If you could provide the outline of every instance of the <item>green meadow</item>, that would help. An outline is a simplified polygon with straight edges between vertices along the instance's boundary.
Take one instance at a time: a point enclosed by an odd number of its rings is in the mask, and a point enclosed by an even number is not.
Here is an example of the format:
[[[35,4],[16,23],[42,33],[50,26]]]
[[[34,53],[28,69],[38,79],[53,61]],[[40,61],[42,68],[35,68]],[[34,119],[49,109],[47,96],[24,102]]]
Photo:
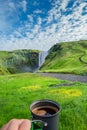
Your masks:
[[[87,75],[87,41],[86,41],[80,40],[82,41],[71,42],[67,42],[55,44],[50,50],[50,52],[48,56],[46,58],[45,62],[41,68],[41,70],[39,71],[46,72],[50,72],[65,73],[78,74],[83,75]]]
[[[29,107],[32,102],[36,100],[43,99],[48,99],[53,100],[59,103],[61,107],[61,110],[59,114],[59,130],[87,130],[87,88],[87,84],[86,83],[74,82],[73,84],[71,83],[73,82],[58,79],[49,77],[45,77],[38,74],[30,73],[25,73],[21,74],[17,74],[0,76],[0,127],[13,118],[24,118],[31,119],[31,116]],[[63,84],[68,84],[65,86],[61,85]],[[70,85],[69,87],[69,84],[71,84],[73,85]]]

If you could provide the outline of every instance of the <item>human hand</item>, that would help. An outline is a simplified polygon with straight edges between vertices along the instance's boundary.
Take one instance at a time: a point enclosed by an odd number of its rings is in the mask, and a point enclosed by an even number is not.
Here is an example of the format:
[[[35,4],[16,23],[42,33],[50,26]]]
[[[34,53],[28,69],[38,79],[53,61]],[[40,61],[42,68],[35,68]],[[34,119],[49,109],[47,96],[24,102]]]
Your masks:
[[[11,120],[10,120],[7,124],[3,126],[1,130],[30,130],[31,126],[31,121],[27,119],[13,119]]]

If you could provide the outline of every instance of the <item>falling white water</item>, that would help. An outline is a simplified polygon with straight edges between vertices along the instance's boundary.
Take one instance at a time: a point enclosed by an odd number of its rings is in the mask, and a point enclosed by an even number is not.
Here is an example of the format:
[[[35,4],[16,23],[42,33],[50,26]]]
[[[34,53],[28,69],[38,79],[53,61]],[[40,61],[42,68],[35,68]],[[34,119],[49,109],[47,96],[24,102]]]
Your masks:
[[[40,68],[43,64],[45,61],[46,56],[48,55],[48,51],[41,51],[43,52],[39,52],[39,56],[38,67]]]

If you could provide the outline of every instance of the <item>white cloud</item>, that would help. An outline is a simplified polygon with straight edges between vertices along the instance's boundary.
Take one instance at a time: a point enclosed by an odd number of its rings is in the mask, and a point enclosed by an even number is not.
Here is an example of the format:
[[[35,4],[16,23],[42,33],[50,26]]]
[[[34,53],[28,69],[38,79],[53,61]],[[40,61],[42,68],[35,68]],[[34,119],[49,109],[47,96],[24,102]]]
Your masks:
[[[38,10],[36,10],[32,13],[36,14],[40,14],[43,13],[42,10],[37,9]]]
[[[27,2],[28,1],[24,0],[21,2],[22,7],[24,12],[26,12],[27,8]]]
[[[4,1],[6,2],[0,1],[0,31],[5,34],[6,32],[8,34],[10,30],[11,32],[13,28],[13,24],[17,24],[15,23],[19,22],[18,9],[18,8],[15,3],[10,0],[8,1]]]
[[[38,18],[37,22],[38,20],[38,25],[41,25],[42,21],[42,20],[39,16]]]
[[[68,4],[69,0],[63,0],[61,5],[61,9],[64,10],[66,10],[66,8]]]
[[[13,10],[15,10],[15,5],[12,1],[8,3],[9,8]]]
[[[33,21],[33,16],[31,15],[29,15],[27,16],[30,22],[32,23]]]
[[[39,5],[39,2],[35,1],[33,3],[34,7],[35,6]]]
[[[2,37],[1,41],[1,45],[2,43],[1,49],[8,49],[6,50],[15,49],[34,49],[47,50],[53,45],[56,43],[66,41],[73,41],[83,39],[87,39],[87,14],[83,15],[82,16],[83,9],[87,4],[86,2],[82,2],[82,0],[76,0],[73,4],[72,9],[70,6],[71,13],[66,15],[63,13],[69,10],[69,6],[68,9],[66,8],[68,4],[69,0],[68,1],[64,0],[60,1],[62,0],[54,0],[54,2],[52,4],[52,8],[53,9],[49,10],[47,17],[44,18],[44,19],[39,16],[37,16],[35,20],[34,15],[27,15],[28,19],[22,27],[18,28],[18,30],[14,30],[16,31],[11,35],[9,39],[7,39],[4,35],[4,41]],[[10,2],[9,6],[10,6],[11,9],[15,9],[15,5]],[[25,2],[26,4],[23,3],[23,11],[26,11],[26,5],[27,3]],[[41,11],[39,10],[35,10],[37,11],[33,13],[41,13]],[[1,12],[0,13],[3,17],[3,12]],[[79,3],[79,6],[77,6],[77,3]],[[64,12],[61,12],[61,8],[62,10]],[[21,2],[26,1],[24,0]],[[2,18],[5,19],[5,17]],[[1,8],[0,10],[1,11]],[[3,24],[4,26],[4,23]],[[34,24],[35,23],[37,24]]]

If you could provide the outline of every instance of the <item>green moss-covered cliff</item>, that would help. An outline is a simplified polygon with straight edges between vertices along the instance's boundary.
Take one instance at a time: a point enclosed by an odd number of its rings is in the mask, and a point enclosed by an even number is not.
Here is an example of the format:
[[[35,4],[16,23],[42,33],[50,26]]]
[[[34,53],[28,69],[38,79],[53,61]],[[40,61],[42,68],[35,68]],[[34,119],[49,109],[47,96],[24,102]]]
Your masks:
[[[0,74],[16,73],[25,72],[31,72],[35,70],[38,66],[38,59],[39,51],[35,50],[16,50],[14,51],[0,51]]]

